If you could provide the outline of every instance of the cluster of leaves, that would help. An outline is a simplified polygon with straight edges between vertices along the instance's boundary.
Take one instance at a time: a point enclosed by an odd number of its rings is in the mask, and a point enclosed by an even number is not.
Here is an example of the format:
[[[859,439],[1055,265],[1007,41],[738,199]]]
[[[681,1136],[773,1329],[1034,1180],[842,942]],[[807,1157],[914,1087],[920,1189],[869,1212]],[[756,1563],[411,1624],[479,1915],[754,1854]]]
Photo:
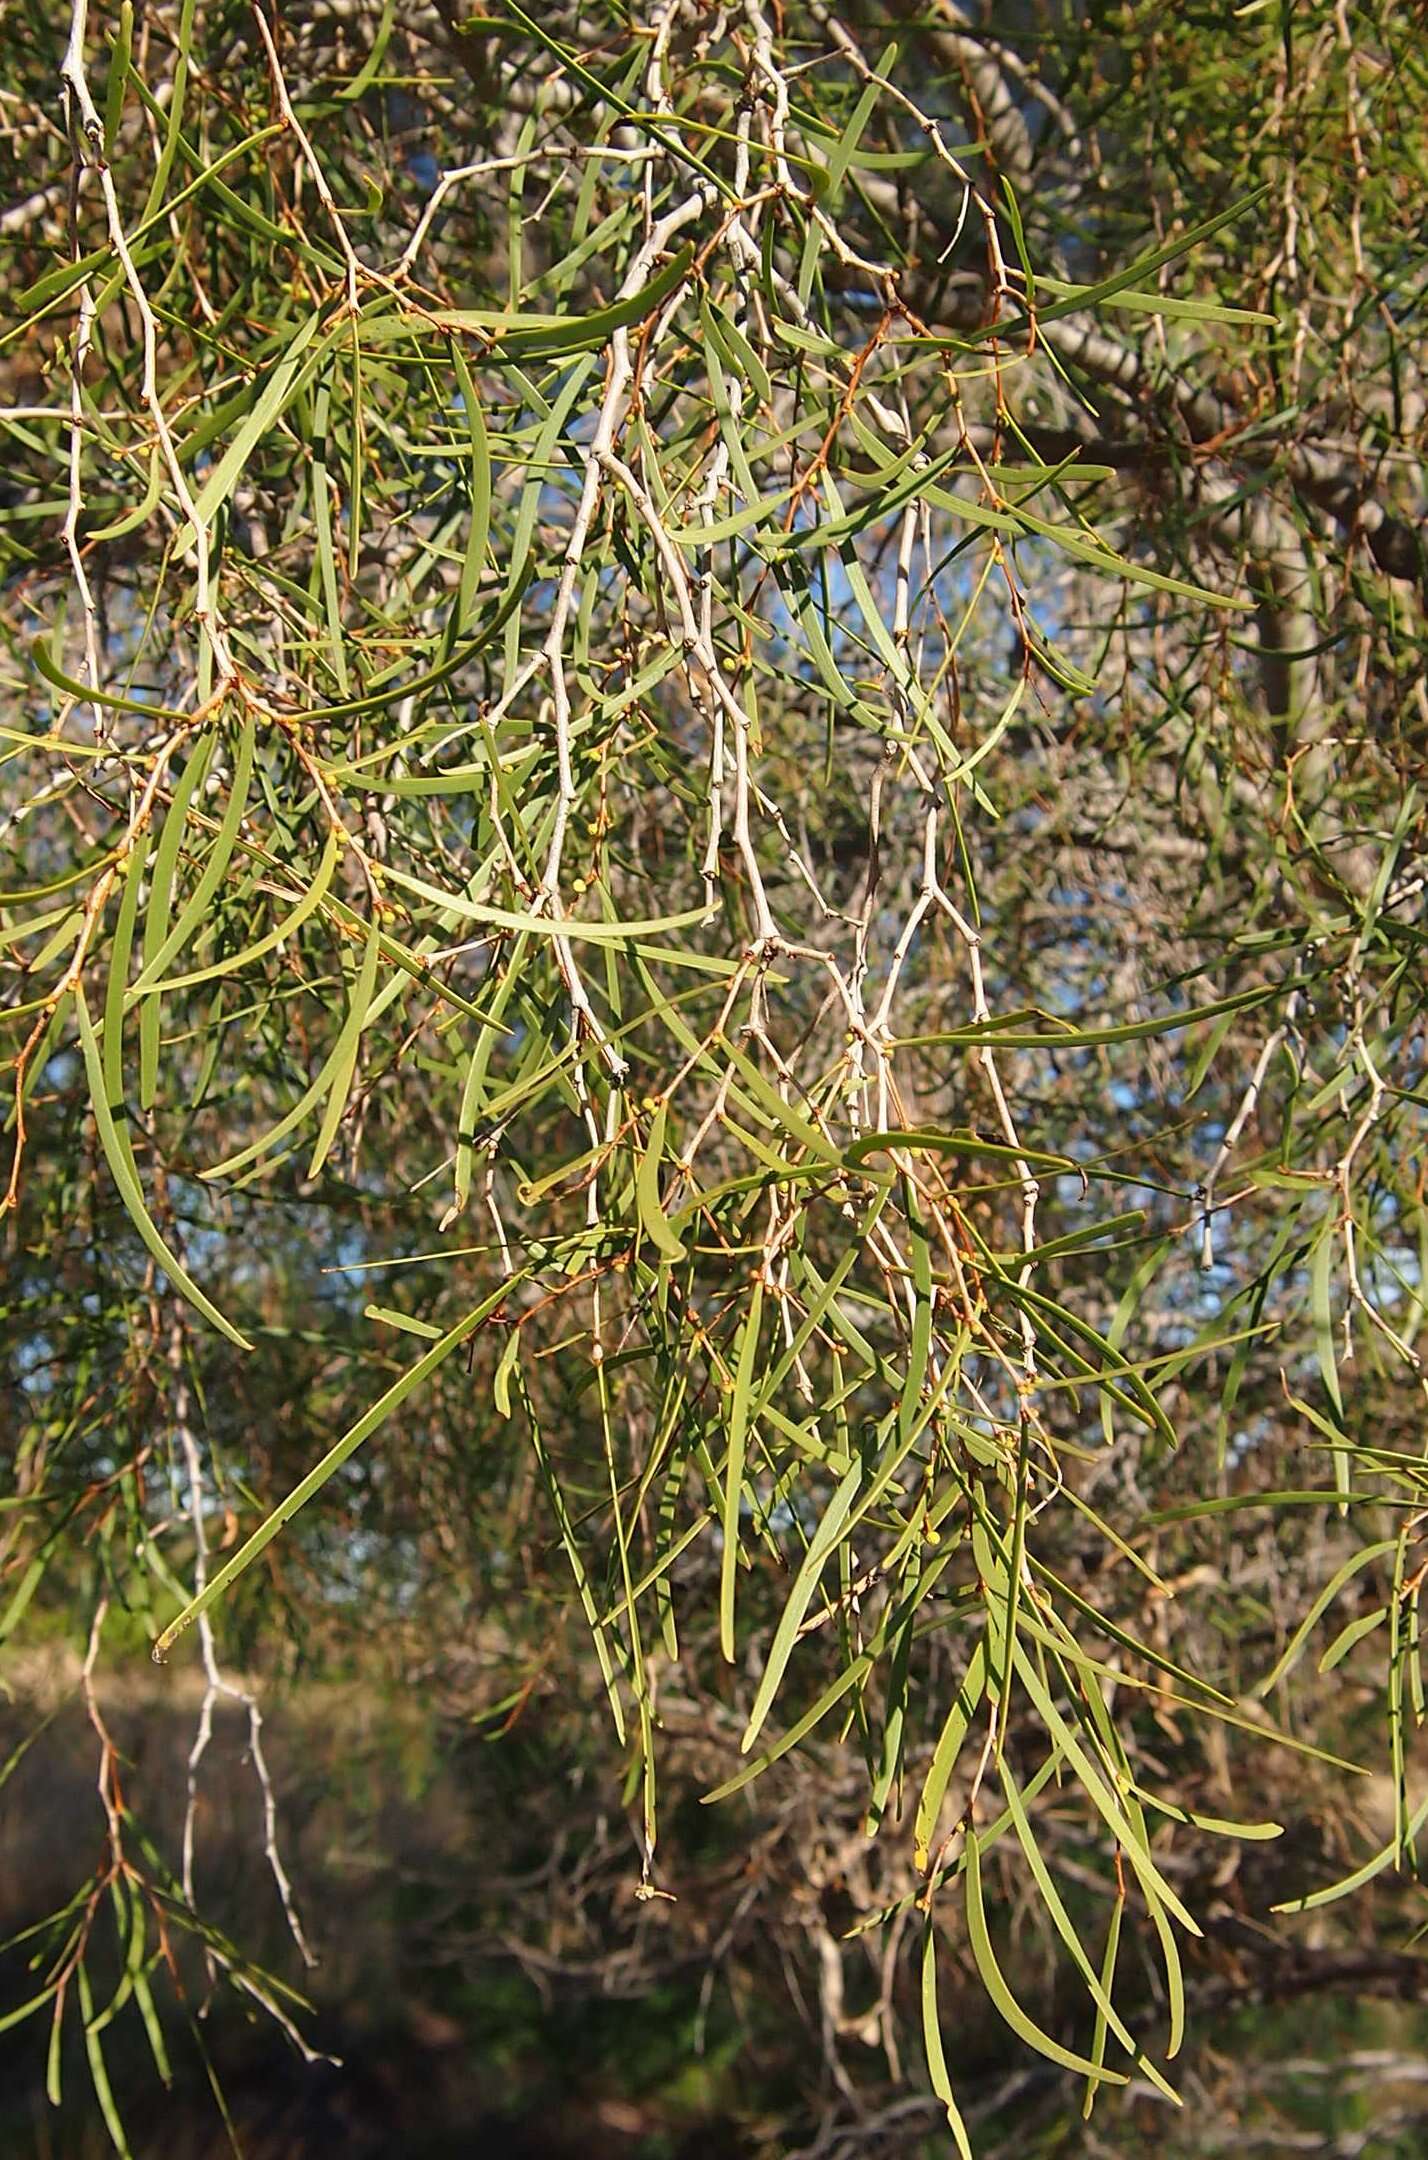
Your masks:
[[[955,1941],[1011,2031],[1095,2091],[1137,2075],[1163,2092],[1183,2032],[1184,1834],[1273,1835],[1223,1815],[1213,1739],[1332,1756],[1265,1712],[1334,1603],[1380,1585],[1324,1656],[1329,1671],[1382,1629],[1394,1808],[1389,1842],[1321,1900],[1407,1858],[1428,1807],[1409,1790],[1419,1666],[1423,1035],[1422,568],[1412,456],[1425,403],[1408,345],[1420,294],[1399,145],[1422,63],[1390,20],[1351,31],[1342,9],[1250,10],[1230,44],[1148,10],[1027,26],[1017,54],[948,9],[847,25],[823,7],[476,16],[358,8],[283,22],[224,0],[129,8],[106,25],[35,20],[7,144],[19,211],[7,227],[4,820],[10,1391],[18,1412],[0,1637],[66,1619],[85,1645],[108,1859],[46,1938],[41,1982],[13,2016],[78,2007],[100,2104],[122,2150],[101,2035],[197,1918],[194,1837],[201,1729],[179,1871],[145,1848],[120,1786],[96,1676],[129,1613],[164,1652],[196,1622],[211,1705],[230,1693],[214,1625],[322,1658],[367,1616],[452,1629],[474,1590],[522,1687],[549,1679],[562,1601],[581,1612],[635,1813],[640,1899],[658,1899],[660,1734],[676,1701],[717,1706],[728,1759],[714,1802],[840,1732],[863,1763],[862,1826],[894,1855],[866,1920],[916,1928],[926,2066],[960,2150],[970,2149],[941,2040],[937,1982]],[[1268,1502],[1319,1527],[1290,1586],[1229,1580],[1221,1624],[1259,1629],[1267,1672],[1166,1622],[1175,1577],[1224,1565],[1219,1514]],[[1039,2022],[1008,1985],[990,1883],[1020,1875],[1085,1988],[1087,2033]],[[96,2014],[87,1955],[106,1898],[118,1915],[122,1978]],[[201,1952],[286,2020],[278,1985],[211,1933]],[[1154,1962],[1160,2048],[1127,2020],[1146,1988],[1132,1936]],[[297,1924],[253,1725],[269,1863]],[[1258,136],[1212,110],[1231,76],[1251,95]],[[1179,72],[1198,124],[1160,102]]]

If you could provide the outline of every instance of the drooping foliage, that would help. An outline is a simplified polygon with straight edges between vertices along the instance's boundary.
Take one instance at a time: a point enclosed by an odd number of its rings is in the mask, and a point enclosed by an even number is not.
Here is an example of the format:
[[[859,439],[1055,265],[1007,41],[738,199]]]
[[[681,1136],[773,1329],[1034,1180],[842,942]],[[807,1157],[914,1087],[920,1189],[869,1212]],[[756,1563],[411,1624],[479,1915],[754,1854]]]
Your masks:
[[[956,2145],[969,2151],[938,1982],[958,1960],[1020,2041],[1086,2082],[1169,2084],[1182,2030],[1189,1852],[1275,1833],[1270,1796],[1381,1759],[1392,1785],[1388,1841],[1341,1872],[1409,1870],[1428,1800],[1415,1780],[1423,1487],[1424,740],[1421,53],[1407,9],[1283,4],[1212,22],[1156,6],[834,11],[822,5],[263,9],[198,0],[70,18],[14,4],[5,138],[3,909],[7,1397],[13,1407],[0,1637],[71,1637],[99,1751],[100,1836],[9,2009],[81,2028],[97,2107],[123,2150],[105,2031],[137,2014],[162,2071],[174,1940],[290,2022],[284,1986],[206,1921],[197,1810],[215,1704],[250,1715],[263,1845],[302,1952],[252,1675],[472,1650],[512,1716],[534,1690],[607,1727],[623,1760],[639,1901],[681,1894],[659,1846],[667,1735],[693,1716],[722,1758],[706,1800],[741,1809],[851,1756],[871,1864],[861,1927],[883,1927]],[[180,1849],[153,1842],[105,1724],[105,1679],[151,1644],[206,1674]],[[1014,1992],[1002,1913],[1013,1885],[1055,1941],[1080,2001],[1036,2017]],[[1365,1674],[1378,1726],[1323,1731],[1313,1664]],[[1278,1890],[1308,1903],[1349,1886],[1312,1871]]]

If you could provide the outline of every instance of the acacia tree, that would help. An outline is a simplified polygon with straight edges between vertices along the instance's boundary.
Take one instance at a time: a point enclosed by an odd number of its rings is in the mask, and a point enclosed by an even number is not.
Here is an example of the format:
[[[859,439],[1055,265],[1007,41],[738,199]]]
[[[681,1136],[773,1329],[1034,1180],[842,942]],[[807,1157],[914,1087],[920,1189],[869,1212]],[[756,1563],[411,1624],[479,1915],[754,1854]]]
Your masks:
[[[72,1629],[99,1754],[101,1861],[50,1925],[12,2007],[83,2035],[98,2108],[125,2149],[104,2046],[119,2014],[141,2018],[162,2072],[177,1939],[302,2036],[276,1980],[205,1917],[197,1810],[216,1705],[245,1707],[268,1865],[303,1956],[253,1679],[288,1647],[316,1669],[377,1627],[416,1663],[480,1640],[495,1698],[549,1692],[614,1736],[634,1831],[634,1929],[683,1884],[660,1847],[661,1773],[753,1823],[769,1786],[796,1797],[804,1857],[853,1888],[853,1946],[816,1924],[823,2034],[834,2070],[852,1959],[872,1958],[885,2056],[910,2017],[957,2149],[970,2150],[938,1989],[978,1990],[1021,2042],[1086,2085],[1169,2089],[1185,2022],[1182,1958],[1216,1839],[1255,1840],[1374,1743],[1327,1714],[1307,1653],[1376,1689],[1392,1795],[1387,1841],[1272,1886],[1307,1907],[1414,1862],[1422,1462],[1423,739],[1421,56],[1408,10],[1308,1],[1205,22],[1150,5],[836,12],[821,4],[572,9],[161,4],[67,21],[12,1],[5,183],[5,899],[11,1461],[1,1635]],[[206,1681],[178,1850],[154,1843],[105,1723],[105,1681],[147,1638],[187,1659],[193,1622]],[[1026,2005],[1004,1916],[1029,1897],[1078,1991]]]

